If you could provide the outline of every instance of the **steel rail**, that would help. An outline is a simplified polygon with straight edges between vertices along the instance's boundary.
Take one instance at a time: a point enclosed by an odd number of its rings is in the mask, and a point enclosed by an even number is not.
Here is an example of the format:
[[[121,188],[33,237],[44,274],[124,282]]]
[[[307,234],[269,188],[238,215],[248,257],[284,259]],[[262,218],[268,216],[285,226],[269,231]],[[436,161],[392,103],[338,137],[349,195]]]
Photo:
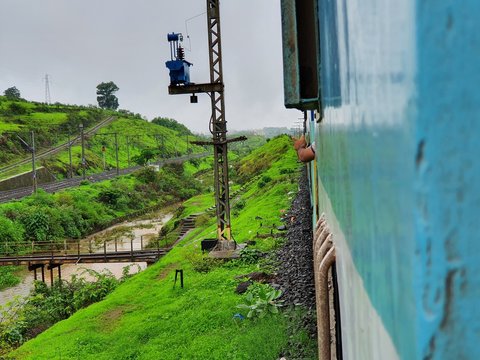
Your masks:
[[[82,176],[78,176],[70,179],[66,179],[44,184],[39,184],[38,187],[49,193],[53,193],[68,188],[78,186],[83,180]],[[136,166],[125,169],[121,169],[117,176],[116,170],[113,170],[97,174],[93,174],[88,177],[88,181],[93,182],[97,182],[110,179],[122,175],[127,175],[144,167],[142,166]],[[30,186],[12,190],[0,191],[0,203],[6,202],[11,200],[23,198],[32,194],[32,188]],[[206,152],[205,153],[185,155],[179,157],[161,160],[155,164],[161,166],[168,164],[175,163],[181,163],[181,162],[197,158],[205,157],[210,155],[210,153]]]

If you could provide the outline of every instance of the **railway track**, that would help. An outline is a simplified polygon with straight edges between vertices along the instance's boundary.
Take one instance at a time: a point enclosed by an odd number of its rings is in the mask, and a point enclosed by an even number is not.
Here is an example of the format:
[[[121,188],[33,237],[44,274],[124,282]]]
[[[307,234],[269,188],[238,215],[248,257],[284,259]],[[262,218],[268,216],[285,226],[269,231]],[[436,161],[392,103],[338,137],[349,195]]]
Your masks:
[[[72,143],[72,145],[80,142],[82,136],[78,135],[69,142],[68,141],[62,144],[56,146],[35,154],[36,159],[39,160],[57,153],[68,148]],[[84,133],[84,136],[89,136],[96,133],[100,129],[115,120],[115,116],[109,116]],[[22,160],[12,164],[0,168],[0,174],[7,172],[19,166],[25,165],[31,162],[31,156]]]
[[[38,187],[49,193],[54,193],[61,190],[72,187],[79,186],[84,179],[80,176],[69,179],[66,179],[44,184],[39,184]],[[118,175],[116,170],[112,170],[97,174],[89,175],[86,179],[90,182],[99,182],[113,178],[120,175],[127,175],[142,168],[144,166],[135,166],[124,169],[120,169]],[[4,191],[0,191],[0,203],[8,202],[12,200],[19,199],[32,194],[32,187],[29,186],[13,190]],[[207,153],[193,154],[167,159],[161,161],[154,164],[161,166],[172,163],[178,163],[197,158],[208,156],[211,153]]]

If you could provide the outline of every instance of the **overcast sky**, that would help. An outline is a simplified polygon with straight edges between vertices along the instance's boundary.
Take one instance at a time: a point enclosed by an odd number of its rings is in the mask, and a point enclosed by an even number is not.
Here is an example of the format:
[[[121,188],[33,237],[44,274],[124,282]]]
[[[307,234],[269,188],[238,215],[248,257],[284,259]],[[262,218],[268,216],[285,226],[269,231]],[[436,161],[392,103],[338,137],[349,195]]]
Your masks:
[[[169,76],[164,62],[170,57],[166,33],[174,31],[185,35],[186,59],[194,64],[191,70],[191,81],[199,83],[209,81],[206,15],[196,16],[205,12],[205,0],[0,0],[0,92],[11,86],[17,86],[23,98],[45,102],[45,74],[49,74],[51,101],[73,104],[96,104],[95,86],[103,81],[114,81],[120,88],[117,94],[121,108],[140,113],[150,119],[159,116],[175,118],[197,132],[207,132],[210,115],[210,103],[207,95],[199,95],[199,104],[190,104],[188,95],[168,96]],[[223,61],[226,96],[226,117],[229,129],[248,129],[269,126],[291,126],[301,114],[296,111],[283,108],[283,92],[280,6],[278,0],[221,0]]]

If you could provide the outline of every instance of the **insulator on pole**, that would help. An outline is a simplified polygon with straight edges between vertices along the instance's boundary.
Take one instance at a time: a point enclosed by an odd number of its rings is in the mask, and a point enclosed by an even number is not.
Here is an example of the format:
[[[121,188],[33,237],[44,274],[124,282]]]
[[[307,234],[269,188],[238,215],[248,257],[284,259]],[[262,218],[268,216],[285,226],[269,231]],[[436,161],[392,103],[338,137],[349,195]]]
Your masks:
[[[185,58],[185,52],[183,47],[179,46],[178,45],[177,52],[177,58],[180,60],[184,60]]]

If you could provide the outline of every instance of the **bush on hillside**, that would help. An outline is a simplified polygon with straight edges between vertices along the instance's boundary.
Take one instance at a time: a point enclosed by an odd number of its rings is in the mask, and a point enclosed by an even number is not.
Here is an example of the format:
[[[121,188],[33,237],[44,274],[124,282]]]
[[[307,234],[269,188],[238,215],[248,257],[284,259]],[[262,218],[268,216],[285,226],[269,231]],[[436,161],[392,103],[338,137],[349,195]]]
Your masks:
[[[41,242],[48,241],[52,241],[63,238],[65,234],[63,227],[61,225],[61,212],[56,208],[33,206],[26,209],[24,213],[21,215],[20,220],[25,229],[25,236],[27,240]]]
[[[7,111],[9,115],[23,115],[28,113],[29,112],[27,107],[26,107],[20,103],[16,102],[13,102],[9,104],[7,108]]]
[[[0,239],[5,243],[17,243],[22,241],[25,231],[21,224],[13,222],[9,219],[4,217],[0,217]]]
[[[79,276],[72,276],[70,281],[57,281],[51,288],[42,282],[35,282],[35,288],[29,297],[25,300],[18,299],[0,308],[0,355],[3,355],[44,331],[57,322],[66,319],[79,310],[103,299],[117,287],[127,276],[128,271],[124,271],[124,276],[118,281],[110,271],[100,272],[89,270],[84,270],[95,279],[89,282]]]

